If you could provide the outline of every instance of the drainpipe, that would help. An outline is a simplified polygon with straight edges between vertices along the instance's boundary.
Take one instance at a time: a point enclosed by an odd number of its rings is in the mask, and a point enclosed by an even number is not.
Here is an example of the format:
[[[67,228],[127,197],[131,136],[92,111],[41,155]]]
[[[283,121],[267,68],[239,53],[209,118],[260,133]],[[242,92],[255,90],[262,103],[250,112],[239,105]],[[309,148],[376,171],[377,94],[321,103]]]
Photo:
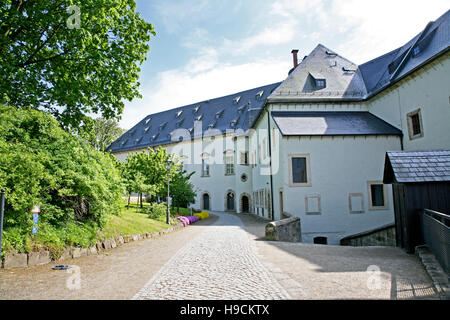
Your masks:
[[[271,210],[272,221],[274,221],[274,211],[273,184],[272,165],[272,159],[271,140],[270,120],[270,115],[269,108],[267,109],[268,123],[268,142],[269,158],[270,164],[269,162],[270,168],[270,182],[271,202]]]

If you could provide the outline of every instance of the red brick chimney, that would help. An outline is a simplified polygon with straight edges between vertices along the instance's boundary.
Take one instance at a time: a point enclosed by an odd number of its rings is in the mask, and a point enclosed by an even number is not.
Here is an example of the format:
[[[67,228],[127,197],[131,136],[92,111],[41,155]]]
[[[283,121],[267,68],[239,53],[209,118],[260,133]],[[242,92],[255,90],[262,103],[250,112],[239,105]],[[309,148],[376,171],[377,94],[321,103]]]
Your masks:
[[[299,51],[300,50],[294,49],[290,52],[293,54],[293,61],[294,67],[295,69],[298,65],[298,59],[297,55]]]

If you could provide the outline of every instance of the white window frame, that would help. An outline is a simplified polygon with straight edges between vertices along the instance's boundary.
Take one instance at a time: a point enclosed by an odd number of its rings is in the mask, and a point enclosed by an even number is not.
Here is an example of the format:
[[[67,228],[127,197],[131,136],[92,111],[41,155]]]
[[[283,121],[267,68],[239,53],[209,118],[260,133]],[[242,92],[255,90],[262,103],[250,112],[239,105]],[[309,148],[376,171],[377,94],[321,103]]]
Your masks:
[[[387,210],[389,209],[387,185],[383,184],[383,182],[381,181],[367,181],[368,197],[368,210]],[[373,185],[382,185],[383,187],[383,195],[384,205],[382,206],[373,206],[372,201],[372,193],[371,186]]]
[[[241,150],[240,155],[240,165],[243,165],[248,166],[250,164],[249,153],[248,151],[247,151],[242,152]]]
[[[210,172],[209,155],[205,154],[202,154],[201,172],[201,177],[210,177]],[[206,163],[206,170],[207,172],[205,174],[205,164],[203,163]]]
[[[408,129],[409,139],[412,140],[420,138],[424,136],[424,131],[422,117],[420,108],[408,113],[407,116],[407,125]],[[414,134],[413,128],[412,117],[414,116],[417,115],[419,120],[420,132],[419,134]]]
[[[288,157],[288,162],[289,186],[292,187],[311,187],[312,185],[311,175],[310,160],[310,154],[290,154]],[[305,158],[306,160],[306,164],[307,182],[305,183],[294,183],[293,180],[292,159],[295,158]]]
[[[226,176],[230,176],[235,175],[235,165],[234,152],[232,151],[225,151],[224,154],[225,173]]]
[[[365,212],[364,209],[364,197],[362,193],[349,193],[348,199],[349,203],[349,210],[351,214],[362,214]],[[361,210],[353,210],[352,205],[352,198],[356,198],[357,197],[361,199]]]
[[[321,198],[320,194],[310,194],[305,196],[305,211],[306,215],[321,215],[322,211],[321,204]],[[309,208],[308,199],[317,199],[318,203],[318,211],[310,211]]]

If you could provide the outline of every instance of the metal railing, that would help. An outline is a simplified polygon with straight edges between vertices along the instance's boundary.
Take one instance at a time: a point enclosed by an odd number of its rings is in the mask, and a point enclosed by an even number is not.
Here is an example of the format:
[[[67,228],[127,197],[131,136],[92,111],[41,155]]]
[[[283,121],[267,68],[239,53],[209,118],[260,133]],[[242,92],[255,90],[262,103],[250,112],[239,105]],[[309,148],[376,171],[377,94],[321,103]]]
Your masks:
[[[424,209],[422,217],[422,230],[425,243],[430,250],[436,257],[439,262],[446,273],[450,276],[450,263],[449,259],[450,253],[450,215],[445,214],[428,209]]]

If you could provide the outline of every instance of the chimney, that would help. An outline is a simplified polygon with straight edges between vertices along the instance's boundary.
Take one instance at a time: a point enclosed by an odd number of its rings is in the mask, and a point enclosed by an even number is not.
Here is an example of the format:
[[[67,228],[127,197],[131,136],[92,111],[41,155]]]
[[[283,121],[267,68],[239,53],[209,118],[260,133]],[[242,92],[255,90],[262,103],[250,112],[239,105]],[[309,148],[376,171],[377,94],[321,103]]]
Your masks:
[[[297,55],[299,50],[295,49],[294,48],[291,52],[293,55],[293,61],[294,67],[295,69],[298,65],[298,59]]]

